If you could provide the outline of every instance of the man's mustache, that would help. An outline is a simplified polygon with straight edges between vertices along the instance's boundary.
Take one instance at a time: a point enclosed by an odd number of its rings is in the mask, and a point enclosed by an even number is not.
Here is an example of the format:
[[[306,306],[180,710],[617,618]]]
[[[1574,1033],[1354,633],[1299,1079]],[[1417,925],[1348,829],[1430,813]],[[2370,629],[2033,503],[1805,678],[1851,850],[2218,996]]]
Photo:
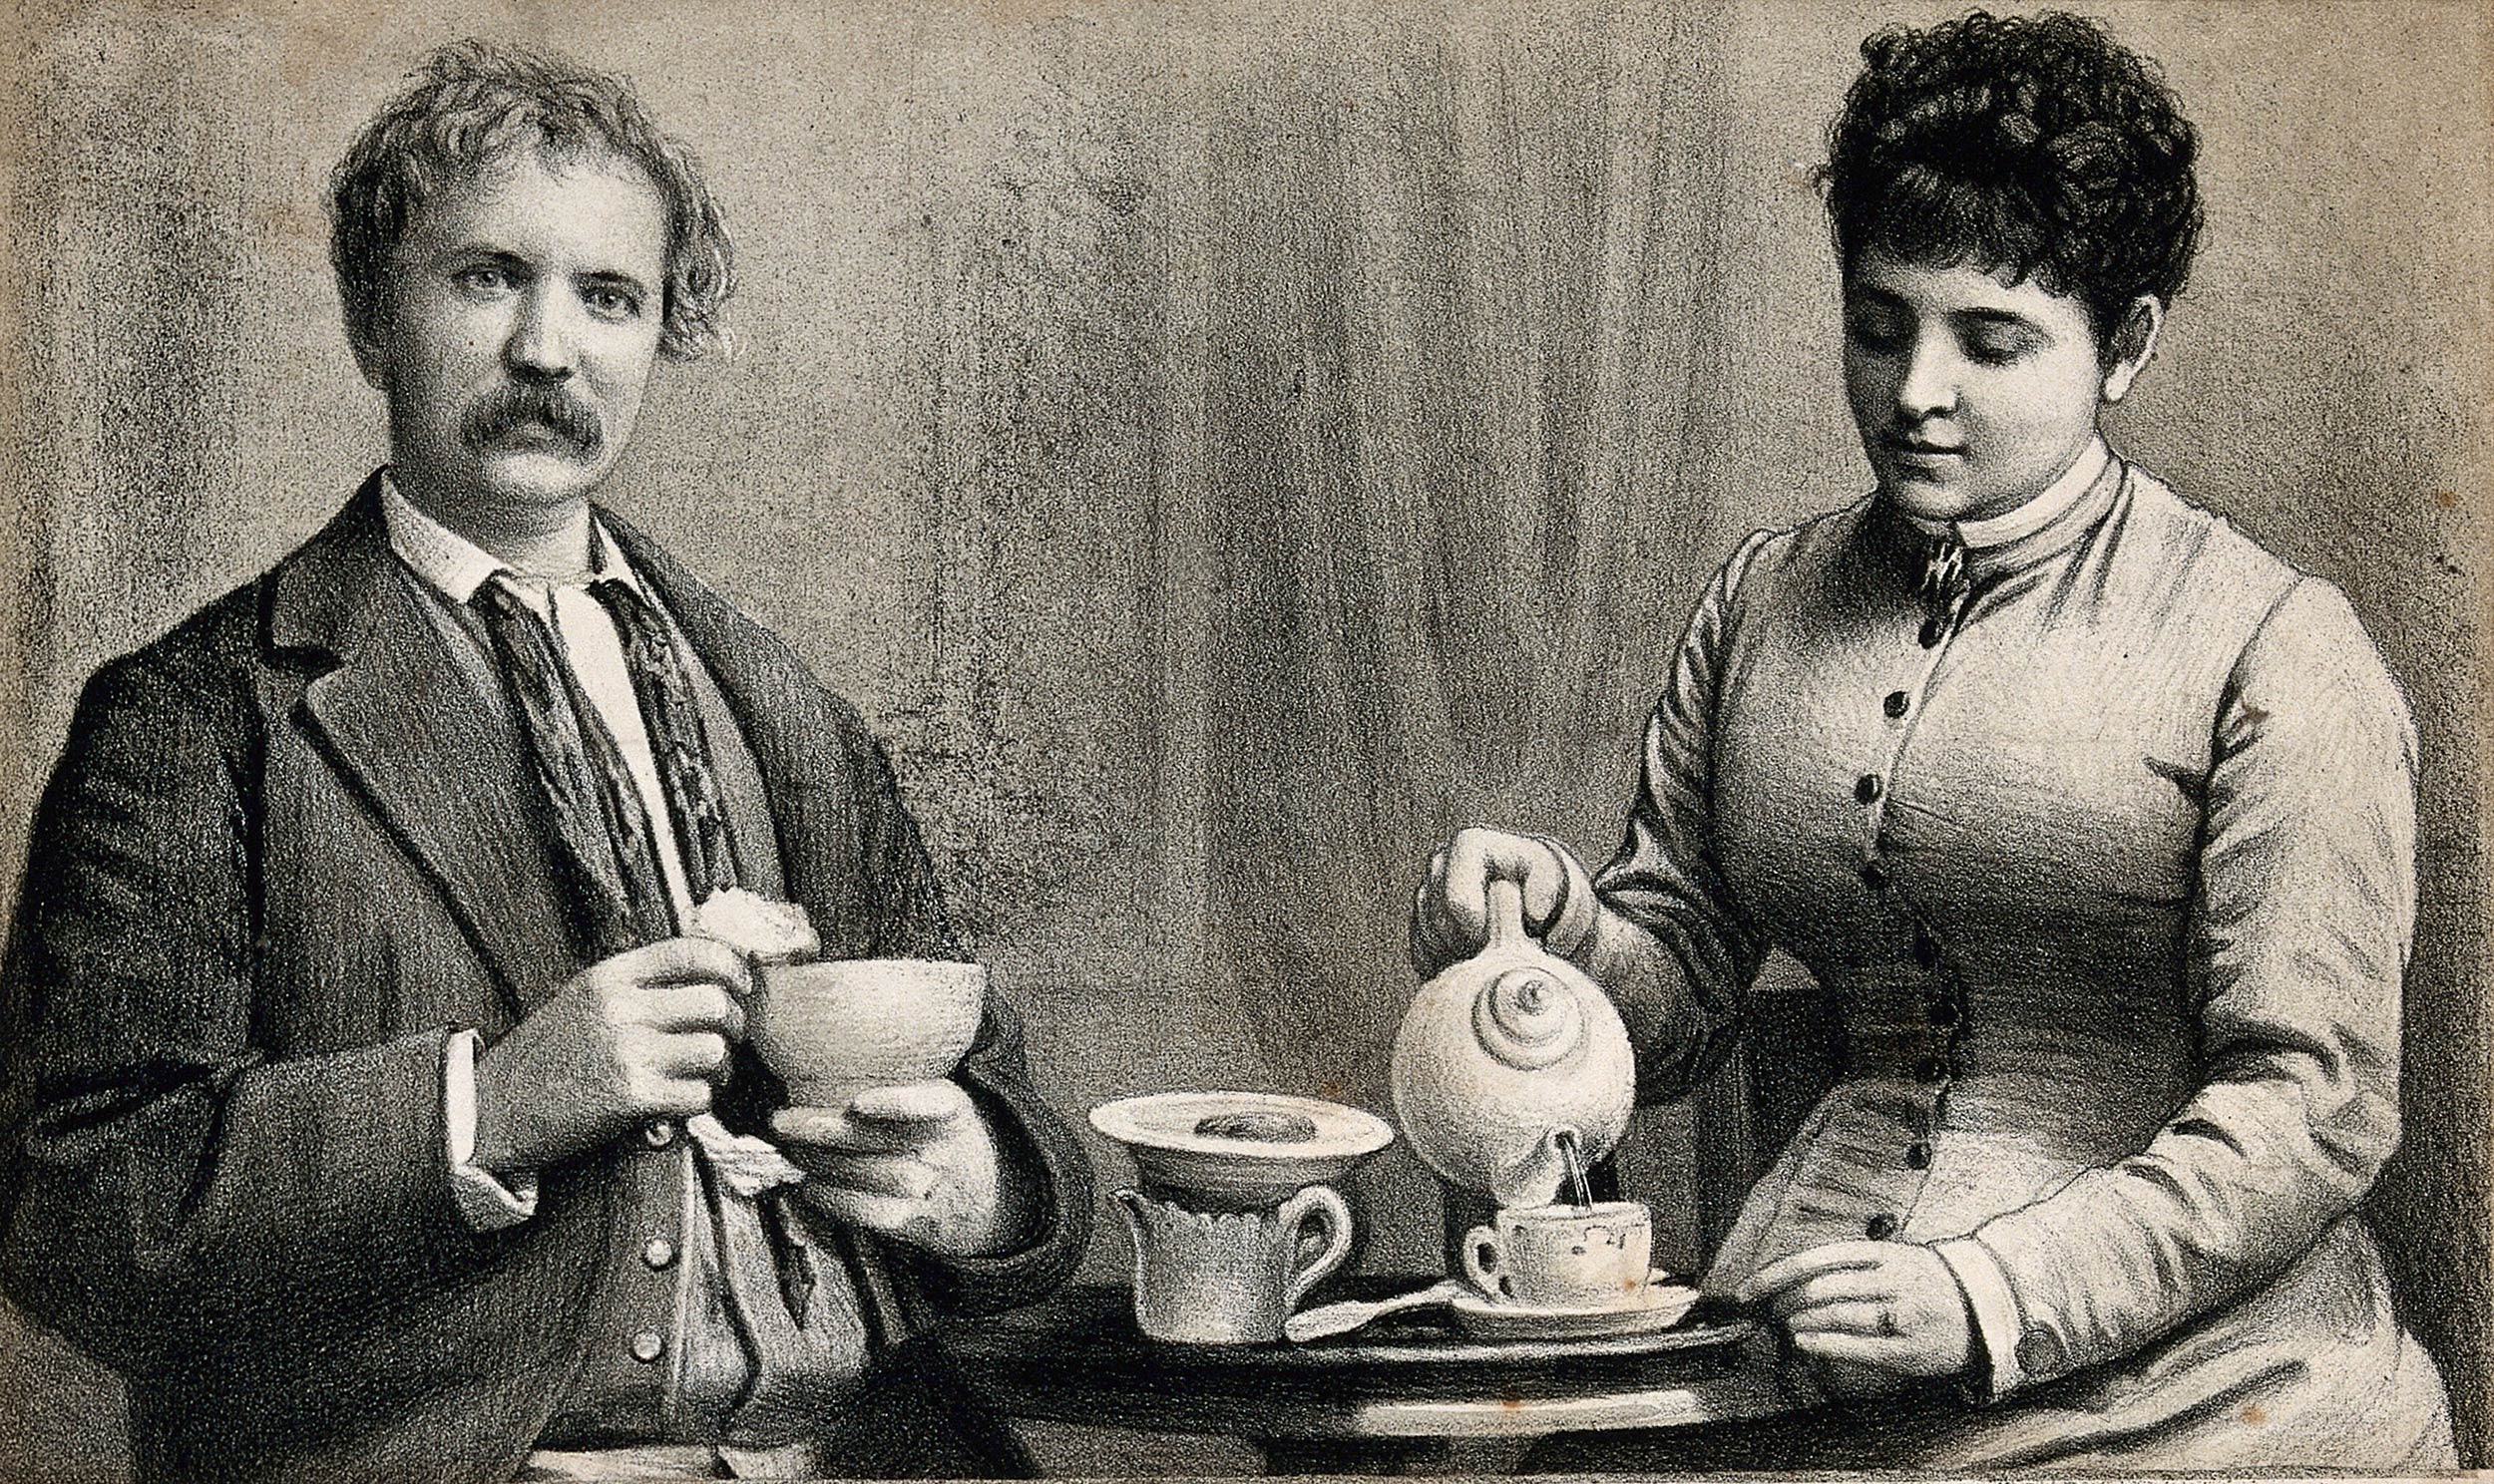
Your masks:
[[[496,391],[470,409],[463,420],[461,435],[469,449],[480,453],[515,431],[534,427],[545,429],[575,447],[584,457],[595,457],[604,447],[603,425],[596,411],[554,387],[515,385]]]

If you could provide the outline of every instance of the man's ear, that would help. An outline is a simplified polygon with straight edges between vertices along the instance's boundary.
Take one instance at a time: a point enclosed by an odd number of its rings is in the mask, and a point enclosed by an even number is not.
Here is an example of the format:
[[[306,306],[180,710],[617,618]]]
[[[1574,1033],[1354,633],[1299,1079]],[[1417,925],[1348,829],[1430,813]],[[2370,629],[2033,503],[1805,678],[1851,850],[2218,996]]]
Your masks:
[[[2157,296],[2142,294],[2131,302],[2109,338],[2100,398],[2108,405],[2120,403],[2153,356],[2165,316],[2165,305]]]
[[[385,301],[376,304],[360,317],[349,309],[345,316],[345,332],[352,355],[364,379],[377,390],[387,392],[385,339],[389,309]]]
[[[377,390],[387,393],[386,367],[377,345],[367,337],[349,334],[350,347],[359,370],[367,382]]]

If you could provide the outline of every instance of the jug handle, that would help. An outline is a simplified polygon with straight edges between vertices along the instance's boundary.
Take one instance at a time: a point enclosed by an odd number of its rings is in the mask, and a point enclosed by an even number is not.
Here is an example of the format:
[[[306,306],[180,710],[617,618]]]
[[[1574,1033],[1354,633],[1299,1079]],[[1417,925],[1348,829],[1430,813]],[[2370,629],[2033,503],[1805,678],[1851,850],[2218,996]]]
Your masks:
[[[1145,1213],[1147,1198],[1132,1188],[1122,1188],[1113,1192],[1112,1199],[1125,1222],[1133,1251],[1134,1280],[1138,1288],[1143,1284],[1147,1263],[1147,1239]]]
[[[1353,1234],[1351,1213],[1343,1197],[1329,1185],[1315,1185],[1305,1188],[1282,1206],[1276,1218],[1292,1253],[1298,1252],[1301,1234],[1311,1222],[1324,1232],[1324,1247],[1313,1260],[1293,1274],[1286,1291],[1284,1312],[1293,1311],[1312,1289],[1339,1268],[1349,1255]]]

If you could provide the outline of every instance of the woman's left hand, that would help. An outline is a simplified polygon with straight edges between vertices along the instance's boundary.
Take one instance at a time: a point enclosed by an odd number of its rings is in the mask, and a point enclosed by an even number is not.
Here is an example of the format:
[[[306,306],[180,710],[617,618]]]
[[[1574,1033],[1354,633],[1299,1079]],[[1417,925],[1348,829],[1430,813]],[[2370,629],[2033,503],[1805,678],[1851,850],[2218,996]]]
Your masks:
[[[1845,1394],[1867,1394],[1895,1389],[1914,1379],[1953,1377],[1968,1369],[1973,1339],[1961,1289],[1945,1262],[1930,1248],[1903,1242],[1850,1241],[1810,1249],[1761,1269],[1736,1291],[1736,1298],[1771,1315],[1788,1330],[1797,1349],[1821,1364],[1833,1389]]]

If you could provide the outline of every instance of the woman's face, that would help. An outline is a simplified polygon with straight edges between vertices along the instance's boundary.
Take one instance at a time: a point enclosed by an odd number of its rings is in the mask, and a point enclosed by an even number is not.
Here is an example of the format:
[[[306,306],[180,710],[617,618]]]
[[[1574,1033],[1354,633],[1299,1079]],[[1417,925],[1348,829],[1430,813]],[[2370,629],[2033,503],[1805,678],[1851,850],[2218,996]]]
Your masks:
[[[1975,520],[2003,514],[2041,493],[2074,462],[2095,435],[2100,408],[2124,394],[2153,340],[2153,313],[2137,357],[2106,366],[2082,300],[2046,290],[2031,276],[2014,285],[1976,266],[1933,267],[1865,252],[1846,284],[1844,362],[1848,394],[1864,446],[1883,495],[1907,513],[1934,520]]]

